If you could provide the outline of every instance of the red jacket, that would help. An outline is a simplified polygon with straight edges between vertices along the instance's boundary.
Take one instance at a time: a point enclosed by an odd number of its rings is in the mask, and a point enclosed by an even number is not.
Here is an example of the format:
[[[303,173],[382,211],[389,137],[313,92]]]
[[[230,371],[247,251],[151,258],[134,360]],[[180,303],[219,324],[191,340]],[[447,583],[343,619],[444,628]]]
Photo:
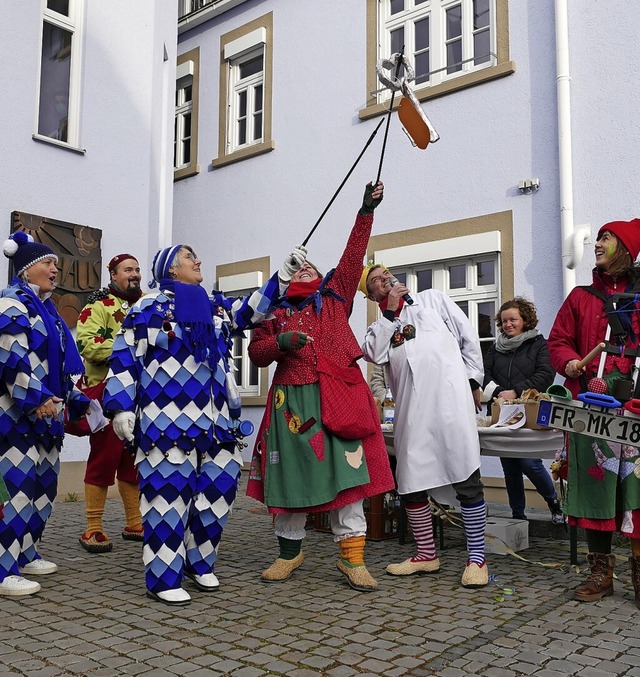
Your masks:
[[[341,366],[352,366],[363,354],[349,323],[349,316],[362,271],[363,262],[373,222],[373,215],[358,215],[343,254],[327,287],[343,297],[344,303],[329,295],[322,296],[322,309],[318,314],[312,303],[299,312],[280,308],[273,312],[275,319],[263,323],[255,329],[249,347],[249,354],[253,363],[263,368],[275,361],[277,366],[267,400],[264,416],[256,438],[247,492],[250,496],[264,503],[263,479],[268,471],[266,460],[266,436],[270,426],[274,388],[278,385],[304,385],[318,381],[316,353],[328,356]],[[390,469],[386,446],[380,428],[363,439],[362,443],[370,478],[370,483],[341,490],[332,501],[323,505],[289,509],[269,506],[271,513],[312,512],[334,509],[393,489],[395,485]],[[301,331],[314,337],[314,341],[296,351],[280,351],[276,341],[277,334],[291,330]],[[378,422],[378,415],[372,397],[369,393],[371,417]]]
[[[313,303],[306,306],[303,310],[294,312],[283,308],[275,310],[273,320],[264,322],[255,329],[249,347],[249,356],[252,362],[259,367],[265,367],[276,361],[277,366],[272,383],[280,385],[302,385],[318,381],[316,353],[327,355],[341,366],[352,366],[363,354],[349,323],[352,302],[356,293],[362,271],[363,261],[373,222],[373,215],[358,215],[343,254],[327,287],[335,291],[345,302],[340,301],[329,295],[322,297],[322,311],[317,313]],[[280,351],[275,336],[288,331],[300,331],[312,336],[314,340],[301,349],[294,351]]]
[[[602,299],[581,288],[574,288],[560,308],[548,338],[548,348],[552,365],[559,374],[566,377],[565,368],[568,362],[575,359],[581,359],[605,338],[608,323],[607,316],[603,309],[604,303]],[[625,292],[628,283],[627,279],[616,280],[606,273],[595,269],[593,275],[593,286],[608,295]],[[618,355],[607,354],[604,371],[605,375],[616,369],[625,374],[630,374],[635,361],[635,357],[622,357]],[[637,347],[640,334],[640,319],[638,311],[632,314],[632,328],[636,338],[632,340],[627,338],[626,347]],[[586,366],[585,374],[587,381],[597,375],[600,359],[599,355]],[[581,390],[579,379],[566,378],[565,384],[575,398]]]

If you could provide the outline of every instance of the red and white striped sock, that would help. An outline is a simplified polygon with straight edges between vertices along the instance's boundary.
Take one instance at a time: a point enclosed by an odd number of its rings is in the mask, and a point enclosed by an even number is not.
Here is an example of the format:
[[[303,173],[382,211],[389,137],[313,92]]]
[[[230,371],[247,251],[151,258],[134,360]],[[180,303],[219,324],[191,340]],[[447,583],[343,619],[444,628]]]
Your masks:
[[[429,502],[418,504],[407,504],[406,509],[408,521],[413,533],[417,547],[417,551],[415,556],[411,558],[413,562],[422,561],[431,561],[437,558],[433,532],[432,514]]]

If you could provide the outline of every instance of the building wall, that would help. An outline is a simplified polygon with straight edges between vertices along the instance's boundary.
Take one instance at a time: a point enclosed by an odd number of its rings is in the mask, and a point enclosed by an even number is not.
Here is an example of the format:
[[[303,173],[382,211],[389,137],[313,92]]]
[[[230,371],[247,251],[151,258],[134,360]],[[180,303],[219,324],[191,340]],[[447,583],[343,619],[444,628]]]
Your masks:
[[[206,283],[214,283],[216,265],[268,255],[275,270],[284,255],[306,236],[359,153],[379,119],[360,120],[358,113],[366,103],[366,2],[251,0],[179,35],[178,54],[200,47],[199,174],[174,184],[174,239],[193,243],[203,254]],[[563,298],[561,253],[554,1],[508,2],[509,48],[514,74],[425,102],[423,106],[442,137],[424,152],[411,146],[396,117],[392,117],[381,179],[385,182],[385,198],[375,215],[374,236],[496,213],[511,212],[513,225],[514,292],[531,298],[538,305],[541,331],[547,334]],[[635,216],[639,212],[632,187],[639,138],[634,113],[640,81],[632,31],[640,15],[640,6],[619,0],[604,4],[569,0],[569,12],[575,224],[590,224],[593,236],[604,221]],[[273,12],[273,127],[274,151],[215,169],[209,164],[217,157],[220,36],[269,12]],[[376,177],[383,133],[379,133],[309,244],[309,257],[325,271],[339,258],[360,201],[364,184]],[[352,323],[356,336],[363,336],[367,326],[367,302],[360,297],[353,308]],[[577,284],[588,283],[593,262],[592,246],[587,244],[583,262],[577,267]],[[540,190],[529,195],[520,194],[518,182],[532,177],[540,178]],[[497,460],[482,470],[500,476]],[[248,414],[258,422],[262,409],[254,407]]]
[[[86,152],[80,153],[31,139],[35,130],[41,26],[40,2],[8,3],[3,9],[2,48],[6,66],[0,73],[0,87],[5,94],[0,99],[0,118],[4,122],[3,157],[0,163],[0,217],[3,221],[3,241],[9,233],[11,211],[20,211],[102,229],[102,263],[123,250],[138,255],[147,282],[150,261],[160,241],[171,239],[163,230],[170,230],[172,203],[172,152],[177,22],[177,3],[171,2],[112,0],[108,2],[85,2],[82,30],[82,51],[80,145]],[[89,448],[86,439],[67,437],[62,460],[85,459]],[[6,257],[0,257],[0,277],[5,284],[8,269]],[[103,285],[109,280],[103,266]]]
[[[124,248],[139,256],[147,280],[153,252],[171,241],[191,243],[203,254],[205,282],[213,287],[217,265],[269,255],[274,270],[291,248],[305,238],[380,119],[359,120],[367,98],[366,2],[249,0],[180,35],[177,54],[200,47],[199,174],[171,185],[173,95],[175,72],[177,3],[111,1],[107,3],[86,2],[84,16],[80,145],[87,151],[82,155],[34,140],[41,17],[39,3],[10,3],[3,11],[3,48],[8,66],[0,74],[4,95],[0,100],[0,114],[5,130],[0,176],[0,211],[8,234],[11,212],[17,210],[101,228],[104,262]],[[515,74],[423,103],[442,138],[425,151],[412,148],[393,114],[381,180],[386,184],[385,200],[375,215],[374,235],[392,233],[495,213],[512,212],[513,230],[514,290],[535,300],[540,312],[540,329],[547,334],[563,296],[560,251],[554,1],[540,0],[535,3],[509,2],[509,43]],[[569,0],[574,202],[575,224],[590,224],[593,235],[604,221],[637,216],[634,162],[639,146],[635,110],[640,86],[634,29],[640,17],[640,6],[620,0],[598,3]],[[210,165],[218,155],[220,36],[268,13],[273,12],[273,152],[214,169]],[[364,183],[376,177],[382,140],[381,130],[310,241],[310,258],[325,271],[337,262],[360,202]],[[367,322],[367,301],[358,298],[351,319],[356,336],[363,336]],[[86,457],[87,441],[68,437],[62,459],[77,460]],[[591,245],[577,271],[577,284],[587,283],[593,258]],[[540,177],[540,191],[522,196],[517,188],[519,180]],[[257,424],[262,408],[251,407],[247,413]],[[0,275],[6,279],[7,264],[1,256]]]

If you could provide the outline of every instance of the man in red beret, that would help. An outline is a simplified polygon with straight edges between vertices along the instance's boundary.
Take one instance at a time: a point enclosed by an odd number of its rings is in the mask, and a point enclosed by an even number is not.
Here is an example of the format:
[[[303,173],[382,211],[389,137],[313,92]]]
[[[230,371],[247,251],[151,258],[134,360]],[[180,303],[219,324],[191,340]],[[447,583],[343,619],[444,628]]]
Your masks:
[[[87,527],[78,540],[85,550],[92,553],[109,552],[113,545],[103,528],[102,521],[108,488],[115,483],[116,477],[125,512],[125,525],[122,532],[122,539],[142,541],[142,525],[139,504],[137,475],[130,452],[113,431],[112,424],[109,425],[90,435],[90,451],[84,480]],[[114,340],[130,307],[142,296],[140,267],[136,258],[127,252],[114,257],[106,266],[111,276],[109,285],[91,294],[78,319],[77,330],[77,344],[85,363],[86,373],[86,385],[90,388],[104,383],[108,370],[108,361],[112,352]]]

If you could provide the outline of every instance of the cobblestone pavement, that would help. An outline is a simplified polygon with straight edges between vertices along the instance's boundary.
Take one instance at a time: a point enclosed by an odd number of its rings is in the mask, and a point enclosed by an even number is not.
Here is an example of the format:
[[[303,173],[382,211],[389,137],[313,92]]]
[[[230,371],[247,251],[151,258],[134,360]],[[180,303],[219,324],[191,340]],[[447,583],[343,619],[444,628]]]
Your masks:
[[[441,553],[442,573],[434,576],[395,578],[383,574],[385,565],[413,555],[413,544],[400,545],[394,540],[367,544],[366,563],[381,584],[378,593],[359,593],[349,588],[335,566],[336,548],[330,535],[310,530],[305,541],[306,562],[286,583],[261,585],[258,574],[271,563],[277,550],[270,517],[242,493],[223,539],[216,572],[222,585],[216,594],[205,594],[184,582],[194,600],[189,607],[169,607],[146,598],[140,544],[114,539],[114,550],[110,554],[88,555],[76,542],[84,526],[84,503],[58,503],[46,531],[40,554],[60,564],[59,573],[39,578],[43,590],[33,597],[0,598],[0,675],[51,677],[59,675],[117,676],[122,675],[164,675],[260,677],[269,675],[347,677],[354,675],[440,675],[444,677],[534,675],[538,677],[623,675],[640,677],[640,613],[634,603],[625,550],[620,549],[614,595],[597,603],[581,604],[571,600],[568,591],[584,578],[572,568],[546,568],[532,562],[568,562],[568,541],[531,537],[525,563],[513,557],[493,555],[488,561],[496,580],[484,589],[467,590],[458,585],[465,559],[462,535],[456,528],[446,528],[446,547]],[[113,539],[122,527],[120,502],[108,501],[106,526]]]

